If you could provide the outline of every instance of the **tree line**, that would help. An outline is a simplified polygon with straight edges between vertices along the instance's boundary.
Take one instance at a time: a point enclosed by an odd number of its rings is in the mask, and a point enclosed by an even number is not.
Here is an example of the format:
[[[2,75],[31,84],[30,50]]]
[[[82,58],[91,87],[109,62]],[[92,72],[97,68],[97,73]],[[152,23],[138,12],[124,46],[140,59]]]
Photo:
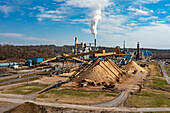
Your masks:
[[[61,53],[70,53],[72,52],[72,48],[74,48],[74,46],[70,46],[66,45],[62,46],[48,45],[37,45],[19,46],[10,45],[6,44],[8,45],[0,45],[0,60],[13,59],[18,59],[35,58],[42,58],[46,59],[54,57]],[[148,50],[152,52],[153,54],[153,58],[160,58],[165,59],[169,58],[170,60],[170,50],[151,49],[147,49],[141,48],[141,50]],[[114,50],[114,48],[110,47],[97,47],[101,50],[106,50],[106,52],[113,52]],[[128,48],[126,49],[132,52],[132,51],[136,51],[136,48]]]
[[[71,50],[70,48],[64,47],[58,47],[54,45],[38,45],[32,46],[34,45],[26,46],[22,46],[6,45],[0,45],[0,60],[11,59],[18,59],[35,58],[45,58],[45,59],[54,57],[58,55],[58,53],[66,52],[70,52]]]

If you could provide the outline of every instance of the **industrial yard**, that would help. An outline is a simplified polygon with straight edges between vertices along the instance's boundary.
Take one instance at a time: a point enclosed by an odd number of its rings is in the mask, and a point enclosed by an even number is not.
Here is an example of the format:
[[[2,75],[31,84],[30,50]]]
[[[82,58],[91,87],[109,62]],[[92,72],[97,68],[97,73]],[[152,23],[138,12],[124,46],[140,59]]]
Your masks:
[[[170,48],[169,40],[170,32],[170,5],[169,0],[0,0],[0,91],[0,113],[170,113]]]
[[[62,53],[56,57],[43,60],[43,58],[27,58],[25,62],[21,63],[1,63],[0,91],[1,107],[2,108],[1,112],[7,111],[11,113],[18,113],[22,112],[23,107],[30,110],[31,113],[34,108],[39,110],[35,112],[43,112],[40,107],[37,106],[37,103],[41,105],[45,111],[51,110],[58,111],[67,111],[65,107],[61,109],[57,109],[66,104],[69,105],[68,109],[72,109],[76,111],[85,112],[81,107],[83,106],[88,108],[89,107],[94,109],[96,108],[95,112],[97,112],[98,107],[126,107],[125,112],[135,112],[135,110],[129,110],[132,108],[145,108],[152,109],[148,112],[156,110],[157,111],[169,111],[170,103],[169,99],[170,93],[170,86],[168,83],[169,77],[168,79],[164,78],[164,74],[161,70],[160,61],[152,59],[152,53],[149,51],[140,50],[140,46],[138,42],[136,52],[130,52],[126,49],[125,44],[123,49],[117,46],[112,52],[105,52],[105,50],[92,50],[96,49],[89,46],[87,48],[85,43],[77,44],[77,40],[75,37],[75,50],[73,54]],[[163,66],[168,74],[168,66],[166,62],[164,62],[164,66]],[[117,109],[116,111],[121,111],[121,109]],[[48,108],[47,106],[50,106],[53,108]],[[56,103],[51,106],[51,103]],[[72,106],[77,106],[76,109]],[[145,113],[145,110],[140,110]],[[10,107],[6,107],[7,104]],[[159,109],[157,108],[162,107]]]

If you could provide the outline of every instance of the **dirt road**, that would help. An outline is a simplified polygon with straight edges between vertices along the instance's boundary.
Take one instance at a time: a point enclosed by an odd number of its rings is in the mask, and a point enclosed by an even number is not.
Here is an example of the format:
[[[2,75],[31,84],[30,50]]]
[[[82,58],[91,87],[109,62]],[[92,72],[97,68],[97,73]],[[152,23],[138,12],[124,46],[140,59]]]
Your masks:
[[[108,102],[103,103],[99,104],[91,105],[93,106],[97,106],[100,107],[98,106],[103,107],[119,107],[119,106],[123,107],[125,102],[127,99],[129,95],[128,91],[122,91],[120,95],[116,98]]]
[[[21,77],[27,75],[36,73],[41,72],[43,72],[45,69],[41,70],[36,70],[31,72],[19,74],[15,74],[10,76],[2,77],[0,77],[0,80],[10,79],[11,78],[15,78],[21,76]]]
[[[51,106],[51,107],[64,108],[71,109],[86,110],[104,111],[109,111],[107,112],[111,111],[114,112],[112,111],[116,112],[114,111],[121,112],[161,112],[165,111],[170,112],[170,108],[160,108],[162,107],[158,108],[135,108],[119,107],[100,107],[100,106],[98,107],[94,106],[82,105],[66,104],[61,103],[47,102],[42,102],[30,100],[25,100],[21,98],[22,99],[18,99],[12,98],[14,99],[9,98],[5,97],[7,98],[1,98],[0,96],[0,100],[3,101],[15,103],[20,104],[24,104],[22,103],[29,102],[34,103],[38,105]]]

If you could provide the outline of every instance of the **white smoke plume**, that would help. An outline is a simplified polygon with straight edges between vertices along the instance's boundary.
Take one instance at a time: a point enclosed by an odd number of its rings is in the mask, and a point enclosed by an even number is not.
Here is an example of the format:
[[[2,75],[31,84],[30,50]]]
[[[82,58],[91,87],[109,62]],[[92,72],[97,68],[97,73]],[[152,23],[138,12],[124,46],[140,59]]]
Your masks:
[[[102,11],[105,7],[109,5],[109,0],[99,0],[97,1],[96,2],[95,8],[94,6],[92,9],[92,14],[91,27],[91,31],[95,38],[96,40],[97,30],[97,26],[100,19],[101,21],[102,15]]]
[[[92,13],[89,15],[92,17],[91,24],[91,31],[95,38],[96,38],[97,32],[97,25],[99,20],[101,19],[102,15],[102,10],[106,9],[104,8],[110,5],[112,4],[110,3],[114,3],[109,1],[111,0],[65,0],[67,4],[68,5],[75,6],[73,7],[87,8],[91,9]]]
[[[94,11],[94,15],[92,20],[91,21],[91,31],[95,38],[96,40],[97,31],[97,27],[98,21],[102,18],[101,15],[101,9],[99,9],[101,8],[97,9]]]

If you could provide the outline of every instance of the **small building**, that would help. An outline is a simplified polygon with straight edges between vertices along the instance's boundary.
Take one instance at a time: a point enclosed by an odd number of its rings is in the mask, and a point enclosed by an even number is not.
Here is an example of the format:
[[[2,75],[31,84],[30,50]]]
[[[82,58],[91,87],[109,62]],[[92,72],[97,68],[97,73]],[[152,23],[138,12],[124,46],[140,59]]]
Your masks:
[[[142,50],[143,56],[147,57],[148,56],[152,56],[152,53],[151,52],[146,50]]]
[[[7,68],[11,67],[15,65],[19,65],[19,64],[15,62],[11,62],[9,63],[0,63],[0,68]]]
[[[43,58],[27,58],[27,65],[29,66],[36,65],[43,62]]]

